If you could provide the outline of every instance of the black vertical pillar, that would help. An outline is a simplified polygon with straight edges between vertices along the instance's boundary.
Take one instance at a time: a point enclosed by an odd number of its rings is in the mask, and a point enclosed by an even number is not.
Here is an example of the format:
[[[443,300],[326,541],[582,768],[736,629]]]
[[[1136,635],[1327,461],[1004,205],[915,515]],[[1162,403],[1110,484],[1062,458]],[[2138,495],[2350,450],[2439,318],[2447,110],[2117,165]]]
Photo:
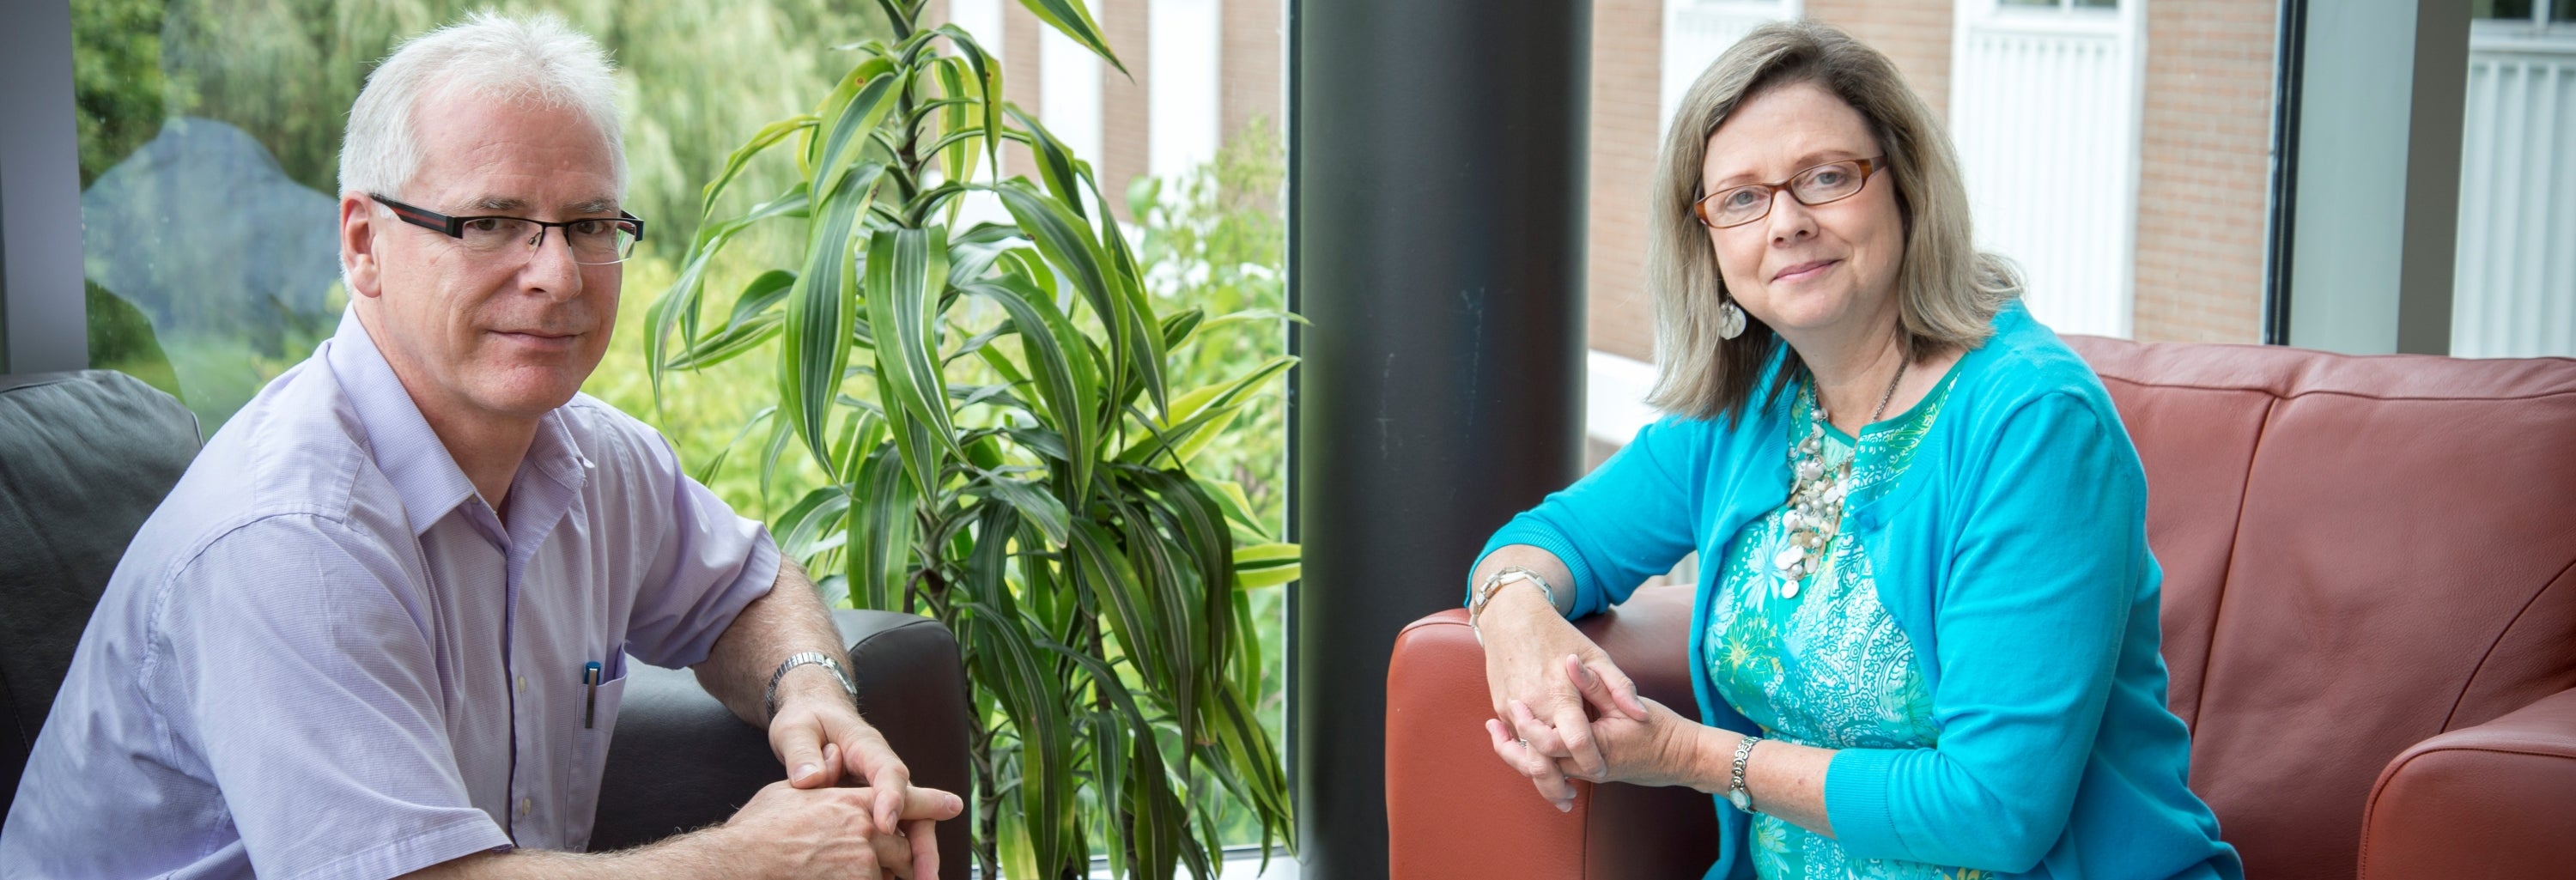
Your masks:
[[[1292,742],[1302,876],[1330,880],[1385,878],[1387,870],[1383,732],[1386,661],[1396,631],[1420,615],[1459,604],[1472,555],[1497,526],[1579,474],[1590,25],[1589,0],[1296,0],[1291,10],[1291,292],[1310,325],[1297,332],[1304,363],[1295,389],[1299,536],[1306,556],[1292,620],[1296,677]]]
[[[0,374],[77,370],[89,367],[83,298],[81,221],[70,6],[58,0],[6,0],[0,3],[0,219],[0,295]]]

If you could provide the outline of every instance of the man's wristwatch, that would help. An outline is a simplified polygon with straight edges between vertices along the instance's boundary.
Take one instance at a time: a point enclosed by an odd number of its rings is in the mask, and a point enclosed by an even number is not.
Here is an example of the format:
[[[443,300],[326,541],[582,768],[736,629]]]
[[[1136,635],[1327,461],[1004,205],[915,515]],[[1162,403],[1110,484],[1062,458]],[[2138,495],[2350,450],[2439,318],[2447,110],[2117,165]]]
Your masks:
[[[774,719],[777,708],[776,691],[779,682],[788,671],[799,666],[808,665],[820,665],[834,677],[855,704],[857,693],[853,682],[839,662],[821,652],[808,651],[793,654],[782,661],[769,679],[764,699],[765,715]]]

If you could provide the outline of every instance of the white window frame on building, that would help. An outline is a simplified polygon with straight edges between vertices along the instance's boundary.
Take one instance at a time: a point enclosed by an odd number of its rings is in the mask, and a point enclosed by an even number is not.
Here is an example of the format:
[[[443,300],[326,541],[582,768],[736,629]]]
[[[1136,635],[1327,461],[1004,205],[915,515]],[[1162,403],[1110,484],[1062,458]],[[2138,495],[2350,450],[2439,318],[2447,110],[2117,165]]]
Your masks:
[[[2482,18],[2471,21],[2449,353],[2466,357],[2526,357],[2576,354],[2576,148],[2576,23],[2576,9],[2552,10],[2564,0],[2532,0],[2529,19]]]
[[[2025,272],[2027,304],[2038,319],[2060,332],[2129,337],[2133,332],[2137,193],[2141,159],[2146,0],[2056,0],[2050,3],[1958,0],[1954,17],[1949,125],[1967,180],[1979,247],[2011,257]]]
[[[1723,52],[1756,27],[1774,21],[1796,18],[1804,13],[1802,0],[1664,0],[1658,134],[1666,131],[1683,95],[1700,74]]]

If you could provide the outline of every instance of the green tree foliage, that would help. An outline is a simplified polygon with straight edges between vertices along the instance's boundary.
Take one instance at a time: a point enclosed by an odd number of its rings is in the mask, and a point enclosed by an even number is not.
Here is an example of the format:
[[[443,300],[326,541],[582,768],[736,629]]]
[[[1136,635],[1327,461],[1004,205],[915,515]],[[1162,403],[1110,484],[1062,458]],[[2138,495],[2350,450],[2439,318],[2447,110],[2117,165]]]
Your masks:
[[[452,22],[473,9],[492,8],[508,14],[554,11],[599,40],[618,65],[630,176],[629,208],[653,221],[656,235],[684,242],[694,233],[699,185],[714,177],[739,133],[797,110],[795,91],[771,86],[835,76],[847,60],[828,46],[886,36],[883,14],[864,4],[810,0],[656,3],[447,0],[171,0],[160,41],[163,68],[177,73],[191,88],[168,103],[169,115],[205,116],[244,128],[266,145],[289,176],[323,193],[336,194],[337,154],[348,111],[367,75],[404,39]],[[76,0],[76,4],[143,2],[149,0]]]
[[[74,42],[74,80],[81,179],[83,188],[132,150],[151,139],[162,121],[166,90],[174,85],[163,76],[160,41],[165,8],[164,0],[82,0],[71,5]]]

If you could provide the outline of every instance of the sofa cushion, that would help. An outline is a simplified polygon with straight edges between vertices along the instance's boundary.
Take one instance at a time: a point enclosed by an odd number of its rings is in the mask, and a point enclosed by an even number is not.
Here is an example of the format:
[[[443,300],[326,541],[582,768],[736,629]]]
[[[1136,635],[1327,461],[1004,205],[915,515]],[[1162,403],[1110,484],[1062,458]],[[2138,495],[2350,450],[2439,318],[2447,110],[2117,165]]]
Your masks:
[[[2276,399],[2269,389],[2236,382],[2181,384],[2167,380],[2185,359],[2202,372],[2225,369],[2243,346],[2160,347],[2092,337],[2068,337],[2066,341],[2094,366],[2113,398],[2148,475],[2150,544],[2164,573],[2161,621],[2162,648],[2169,670],[2168,706],[2187,724],[2196,725],[2202,684],[2221,593],[2235,545],[2247,478],[2261,429]]]
[[[200,445],[196,417],[175,399],[129,376],[108,370],[0,377],[0,534],[9,537],[0,543],[0,815],[13,800],[28,751],[46,717],[92,609],[133,535],[182,475]]]
[[[2240,846],[2250,877],[2351,876],[2365,799],[2382,768],[2409,745],[2491,719],[2576,684],[2576,453],[2576,359],[2488,361],[2409,356],[2358,357],[2254,346],[2165,346],[2082,339],[2075,345],[2104,378],[2146,460],[2150,489],[2150,539],[2168,574],[2164,618],[2177,707],[2194,725],[2192,784],[2217,811],[2225,837]],[[2206,657],[2191,685],[2192,654]],[[2260,418],[2247,446],[2247,418]]]

